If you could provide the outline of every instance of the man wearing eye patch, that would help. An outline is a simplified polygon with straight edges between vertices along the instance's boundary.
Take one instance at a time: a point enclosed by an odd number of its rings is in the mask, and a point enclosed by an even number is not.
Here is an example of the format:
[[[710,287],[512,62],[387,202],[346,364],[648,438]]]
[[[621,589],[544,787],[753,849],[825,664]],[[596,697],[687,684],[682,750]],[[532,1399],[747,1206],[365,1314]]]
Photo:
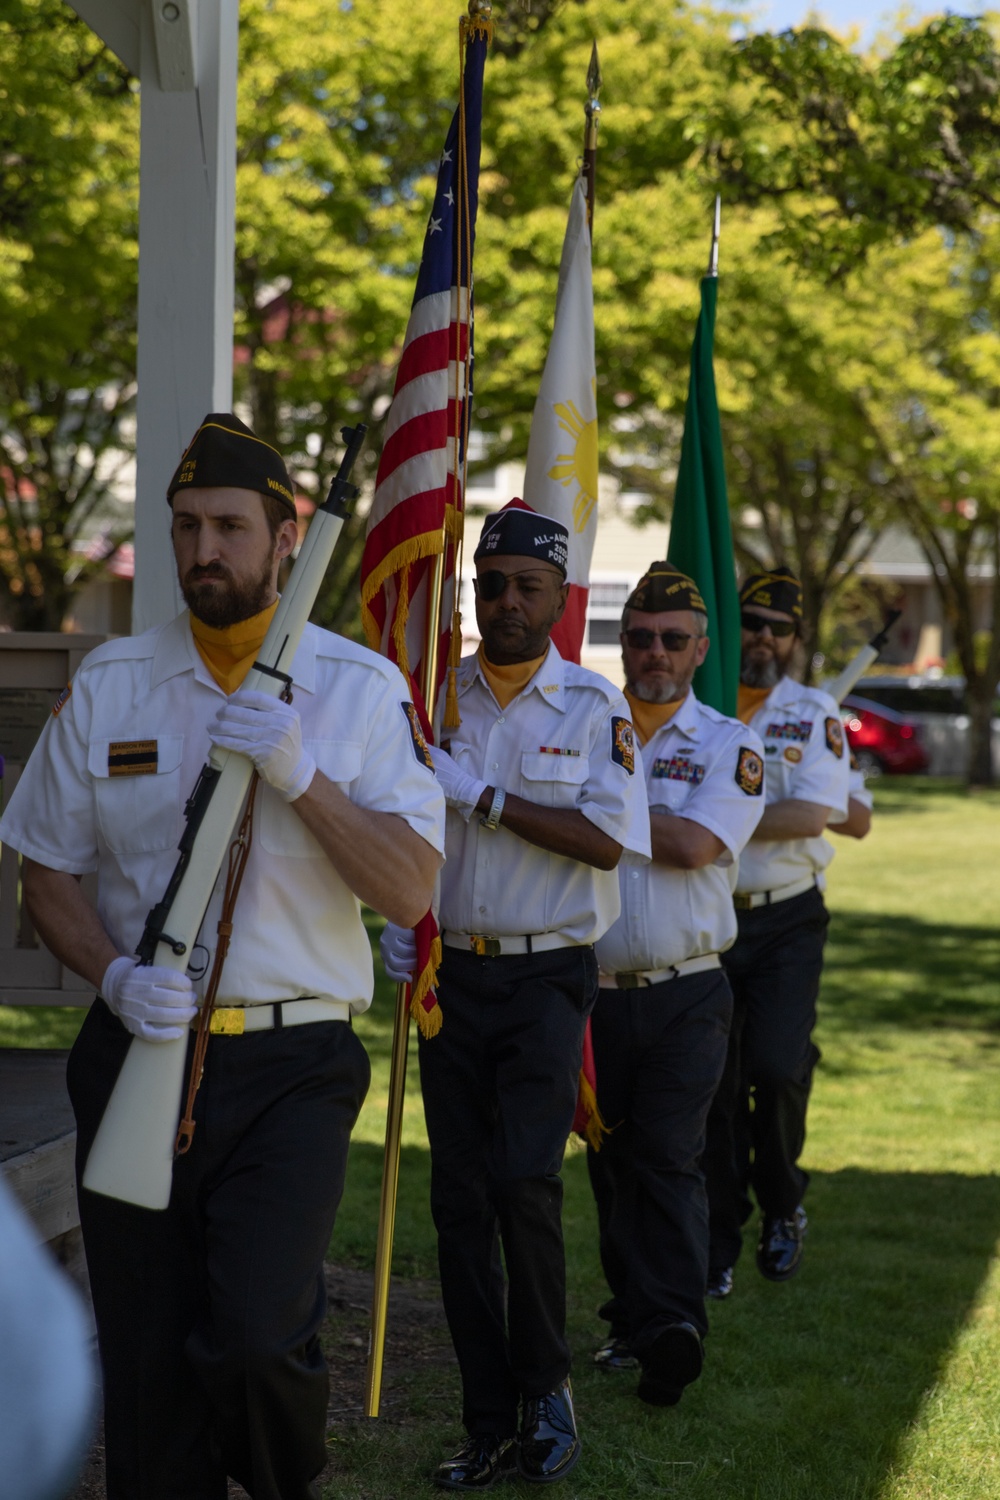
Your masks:
[[[644,867],[627,854],[618,865],[622,914],[595,947],[601,971],[600,990],[592,1021],[599,1110],[610,1131],[599,1152],[588,1150],[588,1166],[598,1208],[601,1259],[613,1295],[601,1311],[611,1324],[609,1337],[594,1361],[608,1373],[642,1366],[636,1394],[651,1405],[673,1406],[702,1368],[709,1235],[707,1196],[700,1166],[709,1107],[725,1063],[733,998],[719,956],[737,937],[732,897],[738,860],[763,811],[763,748],[755,732],[699,702],[692,689],[693,674],[710,650],[704,601],[694,581],[665,561],[653,563],[625,604],[621,636],[627,698],[640,745],[650,811],[652,863]]]
[[[764,742],[765,802],[763,817],[740,859],[735,896],[739,934],[724,961],[734,992],[734,1014],[725,1073],[710,1114],[705,1162],[711,1217],[709,1296],[725,1297],[732,1288],[732,1270],[741,1248],[741,1226],[751,1213],[751,1186],[762,1216],[756,1255],[759,1272],[771,1281],[786,1281],[801,1264],[806,1218],[802,1203],[809,1175],[799,1167],[812,1074],[820,1055],[812,1040],[828,917],[822,894],[833,849],[822,835],[828,822],[847,818],[849,764],[838,707],[827,693],[801,685],[789,675],[803,613],[801,584],[791,572],[783,567],[747,578],[741,589],[742,656],[738,714]]]
[[[461,722],[445,749],[431,750],[447,802],[446,857],[437,916],[444,947],[437,991],[444,1019],[439,1035],[420,1042],[421,1079],[432,1161],[432,1209],[437,1230],[443,1299],[462,1376],[465,1444],[434,1471],[433,1482],[448,1489],[477,1490],[515,1469],[530,1482],[556,1481],[570,1472],[580,1455],[568,1377],[560,1165],[574,1116],[585,1023],[597,997],[596,941],[619,913],[617,866],[624,848],[649,859],[649,827],[642,777],[635,774],[632,727],[624,697],[603,678],[561,658],[548,636],[566,604],[567,531],[560,523],[513,503],[486,519],[475,554],[476,613],[483,644],[459,665],[457,688]],[[415,955],[409,935],[389,928],[382,948],[388,972],[397,978],[410,973]]]

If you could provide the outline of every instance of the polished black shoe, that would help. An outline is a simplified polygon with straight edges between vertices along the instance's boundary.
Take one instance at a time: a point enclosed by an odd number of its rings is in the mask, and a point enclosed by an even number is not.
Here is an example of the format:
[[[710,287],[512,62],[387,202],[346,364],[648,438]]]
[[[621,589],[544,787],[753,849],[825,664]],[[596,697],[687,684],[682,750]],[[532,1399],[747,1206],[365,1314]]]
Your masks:
[[[619,1338],[613,1338],[598,1348],[593,1357],[594,1363],[601,1369],[612,1372],[637,1369],[640,1361],[633,1353],[626,1340]]]
[[[709,1271],[705,1297],[716,1300],[722,1300],[726,1298],[732,1293],[734,1281],[733,1267],[728,1267],[715,1271]]]
[[[684,1388],[699,1377],[704,1359],[702,1341],[697,1329],[689,1323],[682,1322],[668,1327],[658,1334],[641,1358],[642,1373],[637,1388],[638,1397],[649,1404],[666,1407],[675,1405],[681,1398]]]
[[[795,1274],[801,1262],[803,1250],[803,1241],[807,1226],[807,1217],[801,1204],[790,1218],[766,1217],[762,1219],[756,1255],[758,1269],[765,1278],[776,1282],[785,1281]]]
[[[491,1435],[471,1435],[454,1456],[443,1461],[433,1472],[432,1479],[435,1484],[445,1488],[467,1491],[486,1490],[498,1481],[513,1474],[516,1467],[516,1444],[514,1438]]]
[[[568,1378],[554,1391],[535,1398],[525,1398],[519,1444],[517,1448],[517,1468],[523,1478],[532,1482],[553,1482],[566,1476],[576,1464],[582,1451],[576,1428],[570,1383]]]

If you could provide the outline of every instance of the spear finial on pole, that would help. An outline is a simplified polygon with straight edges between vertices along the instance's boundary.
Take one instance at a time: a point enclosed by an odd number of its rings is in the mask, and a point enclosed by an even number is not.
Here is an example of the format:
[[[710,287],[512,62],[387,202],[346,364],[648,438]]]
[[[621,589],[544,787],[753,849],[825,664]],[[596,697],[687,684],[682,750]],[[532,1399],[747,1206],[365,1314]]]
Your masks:
[[[588,95],[585,111],[586,121],[583,160],[583,169],[586,182],[586,191],[588,214],[588,226],[592,232],[596,191],[596,159],[600,113],[599,93],[603,82],[596,40],[593,44],[586,80]]]
[[[715,279],[718,275],[718,261],[721,215],[721,196],[717,194],[715,200],[713,229],[709,262],[707,275]]]

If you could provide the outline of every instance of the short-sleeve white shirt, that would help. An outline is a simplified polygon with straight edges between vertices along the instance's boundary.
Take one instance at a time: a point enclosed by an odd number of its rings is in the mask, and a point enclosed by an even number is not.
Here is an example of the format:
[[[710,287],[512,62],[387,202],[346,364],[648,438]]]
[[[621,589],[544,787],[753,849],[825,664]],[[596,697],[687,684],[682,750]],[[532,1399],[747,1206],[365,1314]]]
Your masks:
[[[623,696],[605,678],[563,660],[551,642],[546,657],[528,684],[506,708],[499,707],[474,655],[461,660],[457,681],[461,727],[450,734],[450,752],[463,772],[539,805],[579,811],[617,843],[648,860],[650,854],[648,814],[642,776],[635,766],[631,719]],[[580,944],[593,943],[615,919],[619,909],[618,875],[536,847],[503,827],[487,830],[474,812],[467,823],[458,811],[448,808],[446,836],[447,862],[441,874],[438,922],[442,929],[500,937],[553,932]]]
[[[791,798],[829,807],[841,820],[847,817],[849,760],[839,709],[831,695],[783,677],[750,721],[763,743],[765,768],[765,805]],[[822,887],[822,873],[835,855],[832,845],[821,836],[782,841],[750,840],[740,857],[737,892],[750,893],[774,890],[807,878],[816,878]]]
[[[691,691],[671,719],[656,731],[640,752],[650,813],[675,815],[698,823],[722,841],[726,848],[715,862],[696,870],[681,870],[655,861],[644,868],[628,853],[618,866],[622,913],[595,948],[604,973],[656,970],[730,948],[738,930],[732,899],[739,856],[760,819],[764,807],[763,784],[758,775],[763,748],[755,731],[701,703]]]
[[[58,714],[49,720],[0,823],[0,838],[47,867],[75,874],[97,873],[97,909],[111,940],[124,955],[135,952],[149,909],[161,899],[176,862],[185,802],[211,749],[207,728],[225,698],[197,653],[186,612],[162,628],[108,643],[86,657]],[[222,976],[219,1003],[265,1002],[307,995],[349,1002],[356,1012],[369,1006],[374,982],[371,952],[357,898],[342,880],[293,808],[265,783],[259,787],[251,851],[234,918],[234,936]],[[369,650],[308,625],[292,664],[293,703],[301,718],[303,739],[320,769],[360,807],[399,815],[436,850],[443,851],[444,803],[440,788],[416,741],[406,711],[406,684],[397,668]],[[189,970],[196,989],[204,989],[215,948],[224,881],[219,877]],[[129,754],[122,746],[143,747],[134,752],[147,769],[145,774],[110,774]]]

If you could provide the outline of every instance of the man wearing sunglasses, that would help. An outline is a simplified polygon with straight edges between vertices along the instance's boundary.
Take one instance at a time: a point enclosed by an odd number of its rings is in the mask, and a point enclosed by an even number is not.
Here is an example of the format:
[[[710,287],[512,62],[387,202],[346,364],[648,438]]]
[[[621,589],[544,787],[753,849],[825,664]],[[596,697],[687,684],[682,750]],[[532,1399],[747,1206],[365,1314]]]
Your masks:
[[[447,804],[446,856],[437,915],[444,948],[437,989],[444,1021],[438,1036],[420,1042],[420,1070],[432,1165],[431,1198],[438,1241],[443,1300],[462,1376],[465,1444],[431,1476],[444,1489],[479,1490],[515,1470],[532,1483],[555,1481],[570,1473],[580,1454],[568,1377],[560,1167],[575,1111],[585,1024],[597,996],[597,964],[592,946],[619,913],[617,866],[624,848],[649,860],[649,826],[642,777],[635,774],[632,726],[624,699],[605,679],[561,658],[548,636],[565,609],[568,532],[560,523],[514,503],[487,518],[475,554],[476,615],[483,642],[458,668],[457,693],[462,725],[432,754]],[[387,927],[382,951],[390,977],[410,977],[416,959],[412,935]]]
[[[621,637],[628,703],[640,744],[650,812],[652,863],[643,867],[627,853],[618,866],[622,913],[596,947],[602,978],[592,1021],[599,1109],[610,1133],[587,1161],[598,1207],[602,1264],[613,1296],[601,1312],[611,1322],[610,1337],[594,1359],[607,1372],[642,1366],[636,1394],[651,1405],[672,1406],[702,1368],[709,1239],[707,1198],[700,1163],[709,1108],[725,1063],[733,999],[719,956],[737,937],[732,897],[738,860],[763,811],[763,746],[754,731],[699,702],[690,685],[710,647],[704,602],[694,582],[667,562],[653,563],[625,604]]]
[[[828,917],[823,899],[824,871],[835,851],[822,835],[829,819],[847,819],[849,762],[838,707],[828,693],[802,686],[789,675],[802,617],[802,585],[786,568],[748,577],[741,590],[742,655],[739,718],[754,728],[764,743],[765,809],[755,834],[741,855],[735,897],[740,935],[724,959],[734,994],[734,1011],[726,1070],[710,1114],[705,1165],[711,1213],[710,1296],[725,1297],[732,1288],[732,1269],[741,1249],[741,1226],[751,1213],[751,1185],[762,1215],[757,1252],[758,1270],[770,1281],[786,1281],[800,1266],[806,1221],[802,1202],[809,1176],[799,1167],[812,1074],[820,1055],[812,1040]]]

